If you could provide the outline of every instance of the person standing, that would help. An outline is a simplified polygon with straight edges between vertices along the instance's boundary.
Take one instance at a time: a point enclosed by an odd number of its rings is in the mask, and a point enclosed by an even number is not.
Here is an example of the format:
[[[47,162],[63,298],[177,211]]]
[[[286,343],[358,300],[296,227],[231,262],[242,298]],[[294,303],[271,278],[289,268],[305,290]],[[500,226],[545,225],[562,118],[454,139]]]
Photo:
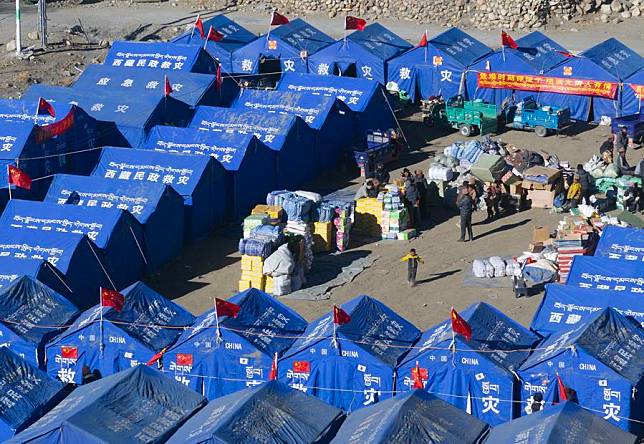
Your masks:
[[[582,189],[582,199],[586,205],[590,205],[590,198],[593,194],[594,188],[594,180],[592,176],[584,169],[582,164],[577,164],[577,174],[579,178]]]
[[[426,216],[426,203],[427,205],[426,199],[428,187],[426,178],[421,170],[415,170],[414,174],[415,184],[419,195],[419,199],[420,211],[422,217]]]
[[[487,189],[486,207],[487,209],[487,220],[490,221],[500,216],[500,204],[503,192],[503,187],[501,181],[497,180],[489,185]]]
[[[621,146],[618,150],[618,156],[615,162],[618,169],[621,175],[631,175],[634,173],[634,169],[629,164],[626,158],[626,149]]]
[[[460,217],[460,228],[461,234],[458,240],[460,242],[465,242],[465,235],[467,230],[469,241],[473,241],[472,222],[472,214],[475,208],[472,194],[471,185],[467,185],[467,189],[461,194],[459,196],[457,200],[457,205],[459,209]]]
[[[409,206],[412,226],[418,230],[420,227],[421,220],[420,205],[420,197],[419,192],[414,181],[410,179],[405,182],[405,198]]]
[[[421,257],[417,255],[416,250],[412,248],[407,255],[400,259],[401,262],[407,262],[408,267],[407,274],[407,279],[409,286],[414,287],[416,284],[416,278],[418,266],[419,262],[425,264]]]
[[[376,167],[375,171],[374,176],[380,183],[383,186],[389,183],[390,179],[390,175],[389,173],[382,162],[379,162]]]
[[[627,129],[626,127],[621,127],[619,131],[615,134],[615,147],[619,153],[622,148],[626,151],[628,147],[629,143],[629,139]]]

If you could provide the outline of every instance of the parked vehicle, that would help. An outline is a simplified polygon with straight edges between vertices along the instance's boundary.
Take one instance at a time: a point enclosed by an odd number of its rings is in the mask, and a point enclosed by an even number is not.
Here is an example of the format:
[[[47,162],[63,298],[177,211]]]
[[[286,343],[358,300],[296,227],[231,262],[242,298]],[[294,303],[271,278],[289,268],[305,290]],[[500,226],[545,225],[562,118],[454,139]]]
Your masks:
[[[369,177],[373,172],[378,163],[387,163],[398,159],[403,149],[404,144],[398,136],[397,132],[391,129],[385,132],[375,131],[371,131],[367,133],[366,140],[366,147],[359,149],[353,150],[353,157],[356,164],[360,170],[363,177]]]
[[[540,106],[536,101],[533,96],[529,96],[515,104],[505,104],[502,110],[502,115],[505,125],[515,129],[534,130],[535,134],[540,137],[544,137],[548,135],[561,130],[571,124],[570,113],[570,109],[553,106]]]
[[[421,112],[424,123],[430,126],[435,126],[447,124],[444,98],[440,96],[436,97],[431,97],[426,100],[421,100],[420,104],[421,106]]]
[[[459,131],[463,136],[468,137],[477,133],[483,135],[497,131],[498,125],[498,111],[496,105],[486,103],[480,100],[468,101],[464,100],[463,95],[457,95],[448,100],[445,107],[446,119],[448,124]]]

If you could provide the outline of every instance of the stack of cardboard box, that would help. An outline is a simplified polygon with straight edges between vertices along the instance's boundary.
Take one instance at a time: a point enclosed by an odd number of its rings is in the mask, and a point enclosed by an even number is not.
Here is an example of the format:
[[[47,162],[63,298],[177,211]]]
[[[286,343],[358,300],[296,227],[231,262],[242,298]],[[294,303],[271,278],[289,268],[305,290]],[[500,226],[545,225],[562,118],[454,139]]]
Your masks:
[[[355,225],[354,229],[359,233],[371,236],[376,236],[380,237],[382,232],[381,228],[383,211],[383,202],[378,200],[377,198],[361,198],[356,201],[355,216]]]
[[[333,234],[333,222],[312,222],[313,250],[315,253],[332,251],[335,246],[335,240]]]
[[[587,254],[589,250],[589,244],[593,230],[593,227],[589,224],[585,218],[580,216],[566,215],[562,221],[560,221],[555,238],[553,240],[553,244],[557,249],[557,263],[559,271],[559,282],[565,284],[567,279],[574,256]]]
[[[343,252],[349,248],[350,237],[350,233],[352,225],[351,216],[350,212],[346,209],[337,208],[336,211],[337,218],[336,216],[333,221],[335,228],[335,235],[336,247],[338,251]]]
[[[239,283],[239,291],[243,291],[250,288],[255,288],[265,291],[266,278],[263,273],[263,269],[264,261],[262,257],[254,256],[242,255],[241,260],[241,269],[242,271]]]
[[[562,190],[561,177],[561,171],[556,169],[549,168],[538,166],[527,168],[524,172],[524,177],[521,183],[521,187],[527,191],[527,197],[531,202],[532,208],[553,208],[554,197]],[[543,182],[530,180],[525,177],[529,176],[542,176],[546,179]]]

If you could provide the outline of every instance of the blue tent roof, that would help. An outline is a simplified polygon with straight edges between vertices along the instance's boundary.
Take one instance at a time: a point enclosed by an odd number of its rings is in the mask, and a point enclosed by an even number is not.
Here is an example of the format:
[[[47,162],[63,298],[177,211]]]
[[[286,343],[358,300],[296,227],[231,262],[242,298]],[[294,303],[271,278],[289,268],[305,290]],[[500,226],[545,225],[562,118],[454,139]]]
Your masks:
[[[538,31],[534,31],[516,40],[517,45],[522,48],[528,48],[536,50],[536,54],[530,51],[518,51],[525,61],[533,66],[535,72],[539,73],[544,72],[568,59],[565,55],[557,51],[568,51],[555,41]]]
[[[52,337],[61,332],[79,313],[76,307],[62,296],[43,284],[28,276],[22,276],[0,291],[0,330],[3,340],[3,345],[8,346],[15,352],[34,365],[44,365],[42,353],[46,342]],[[52,326],[61,326],[56,329]]]
[[[104,60],[104,64],[119,67],[151,68],[166,73],[179,71],[209,74],[215,73],[217,62],[200,46],[179,44],[175,43],[161,42],[119,41],[113,43]]]
[[[249,289],[235,295],[227,300],[242,307],[236,318],[219,316],[220,331],[223,342],[219,345],[216,340],[216,320],[214,309],[204,313],[196,319],[192,327],[185,331],[166,355],[164,365],[165,371],[174,372],[176,378],[186,378],[187,385],[205,394],[210,400],[267,379],[275,353],[281,355],[306,328],[306,321],[294,311],[271,296],[257,289]],[[177,354],[189,355],[192,363],[188,372],[178,361]],[[204,378],[195,378],[196,374]]]
[[[194,317],[182,307],[167,299],[140,281],[121,291],[125,301],[123,308],[120,312],[111,307],[102,307],[97,305],[82,313],[69,328],[47,344],[46,351],[48,373],[67,382],[82,383],[82,367],[87,366],[91,371],[98,369],[103,376],[112,374],[142,362],[148,362],[155,353],[173,344],[182,331],[194,321]],[[63,358],[61,350],[63,346],[76,348],[77,359]],[[101,310],[103,318],[103,356],[100,355],[101,333]]]
[[[371,23],[362,31],[355,31],[347,36],[348,41],[359,45],[376,57],[384,61],[388,60],[398,55],[412,47],[408,42],[378,23]]]
[[[603,257],[581,256],[575,256],[573,260],[567,280],[567,285],[583,288],[635,293],[640,294],[644,292],[644,279],[642,276],[642,267],[641,262],[636,261],[611,259]]]
[[[10,99],[0,98],[0,121],[5,122],[19,122],[36,123],[40,125],[48,124],[59,121],[65,117],[71,108],[70,104],[52,104],[55,111],[55,118],[46,113],[36,115],[38,100],[34,102],[20,99]]]
[[[141,365],[78,388],[62,402],[39,421],[9,442],[16,443],[32,442],[53,443],[65,442],[70,443],[93,443],[118,442],[124,444],[146,442],[164,442],[185,421],[197,410],[205,404],[203,397],[185,388],[181,383],[168,379],[157,371],[147,366]]]
[[[628,78],[624,82],[622,96],[622,115],[631,115],[641,113],[642,109],[642,100],[644,97],[638,97],[635,89],[637,85],[644,85],[644,68],[642,68]]]
[[[574,444],[582,444],[590,442],[605,443],[636,443],[636,437],[614,426],[608,422],[573,402],[563,402],[522,418],[498,426],[491,430],[485,442],[492,444],[518,442],[525,444],[557,444],[561,443]]]
[[[447,443],[478,443],[488,429],[488,425],[435,396],[419,390],[415,390],[384,401],[364,409],[351,413],[345,421],[332,442],[337,443],[359,442],[372,444],[397,442],[416,443],[424,442]]]
[[[288,24],[282,25],[272,30],[269,37],[278,37],[298,51],[305,50],[311,55],[326,46],[334,42],[335,40],[302,19],[298,18],[290,21]]]
[[[260,435],[261,441],[267,444],[294,444],[318,442],[327,442],[333,432],[334,426],[344,418],[341,411],[299,391],[291,388],[277,381],[270,381],[258,387],[249,388],[212,401],[176,432],[167,443],[228,443],[232,444],[257,442]]]
[[[463,68],[467,67],[473,63],[478,59],[492,51],[488,46],[458,28],[453,27],[428,40],[428,45],[435,48],[447,57],[451,58]]]
[[[644,327],[644,301],[640,294],[625,293],[621,294],[615,294],[611,297],[607,297],[607,293],[603,290],[595,290],[578,288],[570,285],[548,284],[541,303],[535,312],[531,325],[532,330],[545,337],[551,334],[576,327],[579,323],[588,320],[597,312],[609,306],[615,309],[623,315],[632,317]]]
[[[581,53],[582,58],[586,59],[610,74],[617,80],[622,81],[626,79],[644,67],[644,60],[639,54],[616,39],[610,38],[586,50]]]
[[[55,380],[13,352],[7,347],[0,347],[0,385],[3,389],[0,401],[3,407],[0,413],[0,439],[3,443],[38,419],[63,396],[64,385],[60,382]]]
[[[22,259],[11,257],[3,257],[0,257],[0,289],[5,288],[21,276],[28,276],[37,280],[43,283],[69,299],[70,290],[64,280],[64,275],[51,264],[45,260],[33,259]]]
[[[606,257],[612,259],[620,259],[643,262],[644,260],[644,230],[640,228],[628,228],[613,226],[607,226],[603,231],[595,251],[595,256]]]

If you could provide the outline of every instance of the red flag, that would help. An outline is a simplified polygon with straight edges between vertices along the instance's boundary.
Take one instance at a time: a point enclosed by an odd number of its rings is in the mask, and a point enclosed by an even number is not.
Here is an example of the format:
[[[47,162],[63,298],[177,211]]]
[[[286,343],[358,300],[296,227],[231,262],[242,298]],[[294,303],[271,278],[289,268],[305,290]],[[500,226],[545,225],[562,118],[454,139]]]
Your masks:
[[[101,288],[101,306],[106,307],[111,307],[120,312],[123,308],[125,302],[125,298],[122,294],[115,290]]]
[[[558,374],[557,376],[557,384],[558,388],[559,402],[567,401],[568,397],[566,393],[566,388],[560,376]]]
[[[365,28],[367,23],[364,19],[356,17],[351,16],[347,16],[345,19],[345,30],[356,30],[363,31]]]
[[[501,38],[502,42],[502,46],[507,46],[513,49],[517,49],[518,45],[515,41],[509,34],[504,31],[502,31]]]
[[[217,67],[216,73],[216,77],[215,84],[217,90],[220,90],[223,84],[221,72],[221,67],[220,63]]]
[[[472,335],[472,331],[471,327],[456,311],[452,306],[451,311],[451,319],[452,329],[454,333],[464,336],[468,341],[471,340]]]
[[[223,34],[216,30],[211,26],[210,26],[206,40],[209,41],[219,42],[220,41],[225,37],[224,34]]]
[[[412,389],[424,389],[423,380],[428,380],[428,369],[423,368],[422,370],[419,366],[419,362],[416,360],[416,366],[411,371],[413,383]]]
[[[569,52],[561,50],[557,50],[556,52],[568,58],[574,58],[577,57],[573,54]]]
[[[180,366],[192,366],[193,364],[193,356],[192,354],[182,353],[177,353],[175,359],[177,365]]]
[[[296,373],[310,373],[311,371],[310,362],[308,361],[294,361],[293,366],[293,371]]]
[[[274,356],[269,376],[269,380],[272,381],[277,379],[278,372],[277,367],[277,353],[275,353]]]
[[[230,316],[236,318],[241,308],[239,305],[217,298],[215,298],[215,301],[217,316]]]
[[[333,308],[333,322],[337,325],[343,325],[348,323],[351,322],[351,318],[349,314],[347,313],[341,308],[334,305]]]
[[[273,11],[272,19],[271,22],[271,26],[284,25],[289,23],[289,19],[285,16],[280,14],[276,11]]]
[[[204,30],[203,23],[201,19],[200,15],[198,15],[196,20],[194,24],[194,28],[198,30],[201,38],[203,39],[205,35]]]
[[[173,91],[171,84],[167,76],[165,76],[164,79],[165,79],[164,88],[164,96],[168,98]]]
[[[43,98],[39,98],[38,109],[38,115],[44,114],[48,114],[52,117],[55,117],[55,111],[52,105],[44,99]]]
[[[159,361],[166,351],[168,347],[164,347],[164,348],[153,356],[147,363],[148,366],[151,366],[158,361]]]
[[[16,167],[9,165],[8,168],[8,183],[13,184],[20,188],[30,190],[32,181],[28,174]]]
[[[417,47],[423,47],[427,46],[428,42],[427,36],[427,32],[425,32],[422,37]]]
[[[78,359],[78,348],[74,346],[62,346],[61,349],[61,357],[64,359]]]

